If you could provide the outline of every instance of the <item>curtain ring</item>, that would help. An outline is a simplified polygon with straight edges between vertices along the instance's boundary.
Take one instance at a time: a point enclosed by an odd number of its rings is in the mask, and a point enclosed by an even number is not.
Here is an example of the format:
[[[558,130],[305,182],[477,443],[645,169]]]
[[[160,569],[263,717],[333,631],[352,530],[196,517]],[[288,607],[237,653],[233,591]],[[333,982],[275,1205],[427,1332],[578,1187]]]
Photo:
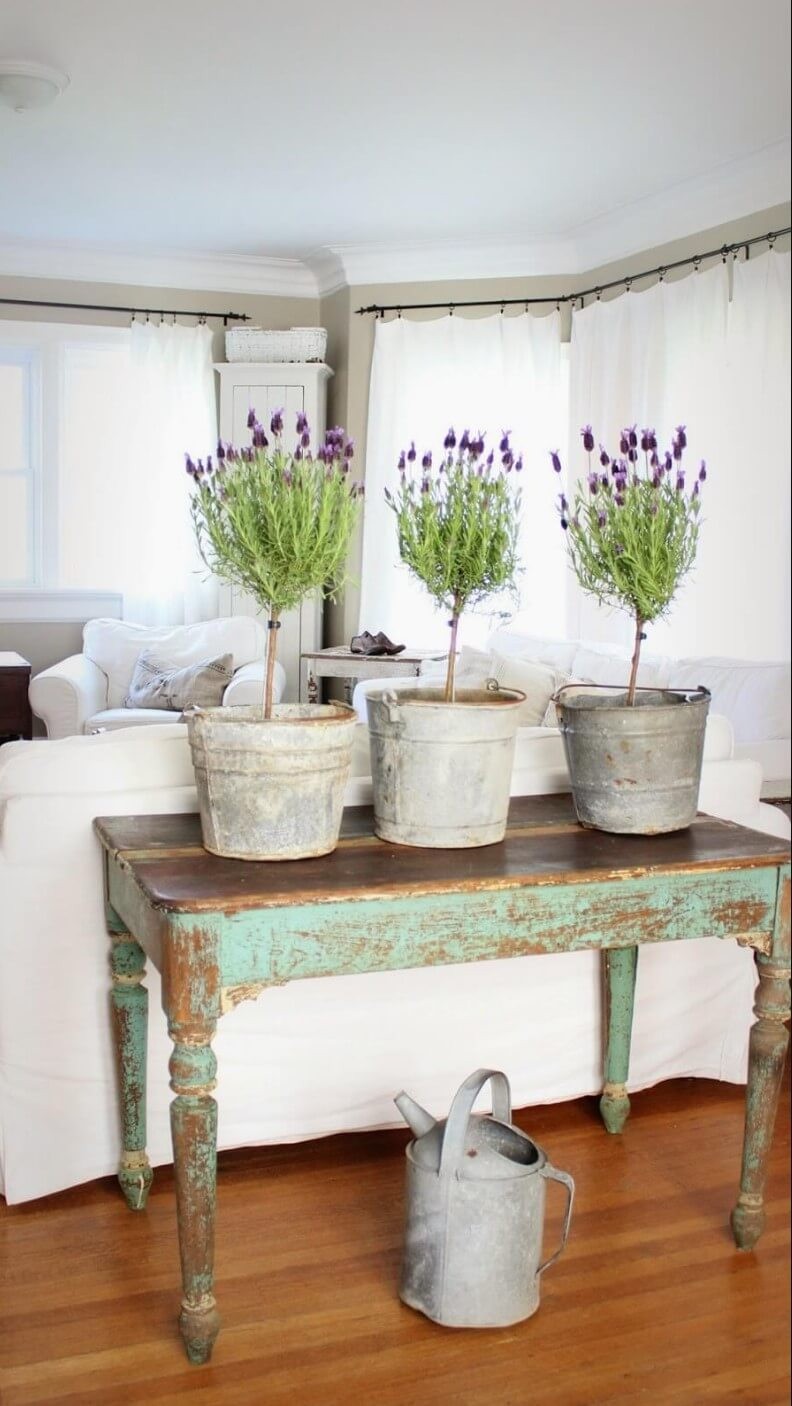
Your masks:
[[[770,232],[767,237],[767,242],[770,250],[772,251],[774,248],[777,236],[774,232]]]
[[[633,280],[631,276],[624,279],[624,286],[626,292],[631,292]]]
[[[397,307],[397,316],[400,320],[402,317],[402,311],[401,307]]]
[[[500,308],[500,313],[502,317],[504,315],[505,307],[505,303],[501,301]]]
[[[449,304],[448,307],[449,316],[453,316],[455,312],[455,304]]]
[[[721,249],[722,263],[725,265],[727,262],[727,258],[729,251],[729,245],[724,244]]]
[[[694,256],[693,260],[693,264],[695,273],[699,273],[701,265],[701,256]]]
[[[602,289],[600,288],[595,289],[596,299],[597,303],[601,301],[602,293]]]
[[[667,268],[663,266],[658,269],[658,273],[659,277],[658,279],[659,283],[663,283],[665,276],[667,272]]]

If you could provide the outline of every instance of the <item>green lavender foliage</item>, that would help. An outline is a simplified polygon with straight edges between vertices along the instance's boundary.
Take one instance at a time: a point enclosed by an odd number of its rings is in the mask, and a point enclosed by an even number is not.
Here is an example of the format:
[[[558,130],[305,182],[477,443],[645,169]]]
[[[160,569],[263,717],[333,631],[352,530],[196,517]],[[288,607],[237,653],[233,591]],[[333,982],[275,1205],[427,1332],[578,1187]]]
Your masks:
[[[195,485],[190,509],[202,559],[218,577],[241,587],[273,616],[293,608],[314,592],[333,596],[345,584],[349,543],[359,510],[363,487],[349,479],[350,446],[340,430],[329,432],[342,438],[322,447],[316,459],[302,446],[290,454],[283,446],[280,432],[268,444],[260,426],[254,426],[254,439],[265,440],[251,450],[238,451],[226,446],[217,467],[187,464]]]
[[[636,619],[647,624],[667,614],[679,587],[694,565],[700,530],[700,483],[707,477],[704,464],[689,493],[685,488],[685,472],[681,465],[682,449],[676,442],[662,464],[655,451],[646,450],[643,466],[633,449],[634,461],[606,457],[608,473],[590,471],[586,484],[577,486],[571,507],[562,494],[558,508],[566,535],[569,559],[580,586],[602,604],[626,610]],[[654,432],[643,431],[643,439],[651,441]]]
[[[406,466],[404,454],[400,461],[400,483],[394,495],[386,489],[386,498],[396,517],[399,550],[402,561],[423,584],[437,603],[457,616],[496,592],[513,589],[518,557],[520,494],[513,463],[497,467],[483,458],[483,437],[479,435],[473,444],[459,449],[455,457],[450,448],[437,470],[431,467],[431,455],[424,456],[422,468],[416,471]]]

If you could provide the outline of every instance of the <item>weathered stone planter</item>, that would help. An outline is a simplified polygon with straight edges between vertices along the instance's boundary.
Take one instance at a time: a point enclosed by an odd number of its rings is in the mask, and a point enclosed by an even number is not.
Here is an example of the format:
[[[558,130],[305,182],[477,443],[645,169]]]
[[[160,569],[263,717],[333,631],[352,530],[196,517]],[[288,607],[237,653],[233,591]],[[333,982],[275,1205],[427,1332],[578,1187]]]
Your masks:
[[[342,818],[344,791],[350,770],[356,715],[346,705],[277,704],[270,719],[264,719],[258,707],[222,707],[189,711],[186,718],[198,793],[204,848],[220,856],[253,860],[287,860],[327,854],[336,847]]]
[[[710,694],[705,688],[689,691],[638,689],[634,705],[628,707],[624,689],[593,689],[591,685],[566,685],[555,696],[576,811],[581,824],[620,834],[656,834],[687,828],[696,816]]]
[[[495,689],[458,690],[454,704],[445,702],[440,689],[389,690],[367,696],[376,835],[384,839],[418,847],[461,848],[498,843],[505,833],[519,709],[526,696],[516,691]]]

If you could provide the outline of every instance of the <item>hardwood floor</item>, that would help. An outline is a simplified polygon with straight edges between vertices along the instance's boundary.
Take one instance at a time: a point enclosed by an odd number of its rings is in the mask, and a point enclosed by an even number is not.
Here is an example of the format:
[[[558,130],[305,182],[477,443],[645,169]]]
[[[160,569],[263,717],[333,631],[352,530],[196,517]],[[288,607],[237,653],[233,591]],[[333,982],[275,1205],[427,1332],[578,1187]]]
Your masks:
[[[176,1403],[347,1406],[607,1406],[710,1406],[714,1403],[778,1406],[789,1401],[789,1108],[786,1088],[772,1156],[767,1229],[755,1253],[739,1254],[731,1241],[727,1218],[737,1191],[744,1091],[730,1086],[686,1079],[634,1096],[632,1117],[623,1138],[609,1137],[600,1127],[593,1100],[525,1111],[516,1118],[577,1181],[577,1204],[567,1253],[546,1275],[537,1316],[507,1331],[445,1331],[400,1304],[397,1296],[404,1134],[388,1133],[341,1137],[297,1146],[226,1153],[220,1158],[217,1284],[223,1327],[210,1366],[188,1366],[176,1330],[178,1290],[173,1181],[169,1169],[157,1170],[148,1210],[138,1217],[127,1211],[111,1179],[14,1209],[0,1204],[0,1402],[172,1406]],[[564,1194],[551,1186],[547,1245],[554,1243]]]

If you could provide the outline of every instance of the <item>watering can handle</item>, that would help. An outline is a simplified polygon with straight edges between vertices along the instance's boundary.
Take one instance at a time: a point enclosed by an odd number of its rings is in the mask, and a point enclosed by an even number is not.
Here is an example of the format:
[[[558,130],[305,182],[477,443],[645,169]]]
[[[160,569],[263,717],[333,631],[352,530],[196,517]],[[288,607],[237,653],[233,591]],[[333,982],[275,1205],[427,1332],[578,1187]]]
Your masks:
[[[539,1266],[536,1274],[540,1275],[558,1259],[566,1246],[569,1230],[575,1189],[573,1179],[567,1173],[560,1171],[547,1162],[541,1169],[540,1173],[544,1178],[557,1181],[565,1186],[567,1193],[567,1202],[560,1244],[553,1254]]]
[[[493,1117],[504,1123],[511,1123],[511,1102],[509,1081],[502,1072],[486,1069],[479,1069],[468,1077],[460,1087],[453,1099],[445,1127],[438,1175],[454,1176],[463,1157],[469,1119],[476,1099],[486,1083],[492,1080]]]

